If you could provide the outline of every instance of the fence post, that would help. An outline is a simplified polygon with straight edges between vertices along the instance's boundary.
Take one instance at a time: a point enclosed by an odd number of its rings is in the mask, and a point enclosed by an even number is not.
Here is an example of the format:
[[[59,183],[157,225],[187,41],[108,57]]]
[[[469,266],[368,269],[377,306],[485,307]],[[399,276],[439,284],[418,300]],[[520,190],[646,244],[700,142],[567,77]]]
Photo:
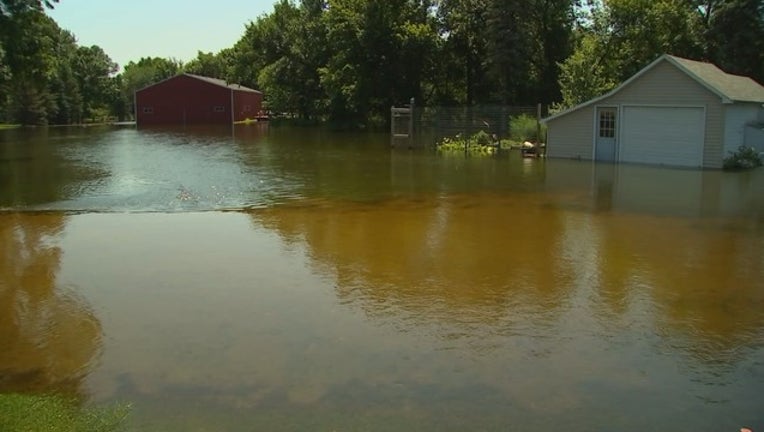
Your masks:
[[[413,96],[410,100],[409,124],[409,147],[413,147],[414,129],[415,102],[415,98]]]

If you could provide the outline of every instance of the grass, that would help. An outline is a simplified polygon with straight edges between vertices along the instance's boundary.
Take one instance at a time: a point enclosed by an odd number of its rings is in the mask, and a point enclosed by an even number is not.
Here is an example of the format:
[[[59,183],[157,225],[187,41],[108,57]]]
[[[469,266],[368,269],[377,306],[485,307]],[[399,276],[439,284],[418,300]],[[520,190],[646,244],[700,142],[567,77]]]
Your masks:
[[[83,408],[73,400],[58,396],[43,396],[12,394],[0,394],[0,432],[107,432],[116,431],[127,416],[130,409],[128,405],[117,405],[109,407]]]
[[[16,124],[12,124],[0,123],[0,130],[7,129],[12,129],[20,127],[20,125]]]

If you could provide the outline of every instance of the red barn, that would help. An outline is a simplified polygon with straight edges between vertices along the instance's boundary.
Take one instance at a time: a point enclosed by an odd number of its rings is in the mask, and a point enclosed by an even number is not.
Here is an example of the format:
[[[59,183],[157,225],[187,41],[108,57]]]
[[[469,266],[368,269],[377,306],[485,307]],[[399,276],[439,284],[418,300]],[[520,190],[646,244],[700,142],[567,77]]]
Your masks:
[[[263,96],[261,92],[236,84],[229,84],[222,80],[185,73],[135,91],[135,117],[138,125],[180,124],[226,124],[247,119],[255,119],[261,115]]]

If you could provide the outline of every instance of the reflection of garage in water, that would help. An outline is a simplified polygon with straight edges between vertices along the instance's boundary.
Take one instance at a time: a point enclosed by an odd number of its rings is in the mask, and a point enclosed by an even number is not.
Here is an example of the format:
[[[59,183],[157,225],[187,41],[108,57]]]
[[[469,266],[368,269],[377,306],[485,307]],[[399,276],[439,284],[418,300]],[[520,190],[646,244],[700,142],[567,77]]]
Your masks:
[[[594,210],[602,212],[625,212],[639,214],[665,216],[741,217],[754,218],[764,213],[764,170],[759,169],[744,173],[732,173],[719,170],[696,170],[633,164],[590,163],[564,160],[548,160],[545,178],[546,189],[569,196],[563,205],[579,207],[586,211]],[[569,194],[564,191],[589,190],[586,194]],[[581,170],[582,165],[589,165],[591,170]],[[586,171],[590,175],[580,175]]]
[[[764,87],[749,78],[728,74],[711,64],[664,55],[646,67],[609,93],[545,119],[548,126],[547,156],[614,162],[624,162],[688,167],[721,168],[724,157],[742,145],[753,146],[764,152],[764,144],[757,134],[750,132],[764,122]]]

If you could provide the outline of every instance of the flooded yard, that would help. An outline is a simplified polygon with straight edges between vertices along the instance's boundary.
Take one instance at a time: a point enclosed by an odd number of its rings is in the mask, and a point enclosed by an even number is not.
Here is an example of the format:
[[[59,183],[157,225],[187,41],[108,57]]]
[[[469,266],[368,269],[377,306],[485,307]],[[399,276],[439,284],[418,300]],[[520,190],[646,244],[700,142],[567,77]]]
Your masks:
[[[514,154],[483,158],[440,156],[428,150],[390,149],[386,134],[333,132],[260,126],[218,130],[149,130],[93,128],[0,131],[0,392],[58,392],[81,397],[92,403],[131,402],[128,431],[362,430],[366,431],[519,430],[737,430],[742,426],[764,428],[764,170],[730,173],[556,160],[525,160]]]

